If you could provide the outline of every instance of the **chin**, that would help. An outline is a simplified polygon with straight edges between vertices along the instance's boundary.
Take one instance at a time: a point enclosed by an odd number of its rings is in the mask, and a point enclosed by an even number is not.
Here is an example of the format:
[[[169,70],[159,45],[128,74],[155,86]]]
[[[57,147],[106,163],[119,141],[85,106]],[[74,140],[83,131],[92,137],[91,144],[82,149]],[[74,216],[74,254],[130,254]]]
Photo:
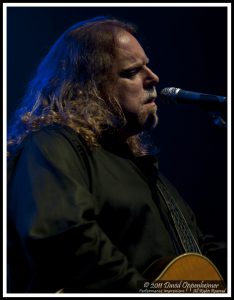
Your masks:
[[[156,127],[158,123],[158,117],[156,113],[152,113],[148,115],[143,125],[143,130],[148,130],[152,129]]]
[[[123,129],[124,132],[129,136],[135,135],[148,130],[152,129],[156,127],[158,123],[158,117],[155,111],[155,110],[150,112],[146,112],[133,116],[135,117],[129,118],[128,118],[126,126]]]

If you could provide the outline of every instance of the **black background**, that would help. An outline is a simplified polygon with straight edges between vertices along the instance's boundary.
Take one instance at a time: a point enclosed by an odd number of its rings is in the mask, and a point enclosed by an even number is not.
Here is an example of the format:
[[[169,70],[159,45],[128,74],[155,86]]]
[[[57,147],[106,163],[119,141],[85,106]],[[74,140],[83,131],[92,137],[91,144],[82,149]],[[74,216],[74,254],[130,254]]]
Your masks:
[[[95,7],[7,7],[7,112],[9,120],[23,95],[28,82],[32,77],[39,63],[59,36],[70,26],[79,21],[101,15],[109,15],[136,24],[143,39],[144,48],[151,61],[151,67],[160,78],[159,90],[167,86],[173,86],[188,90],[226,96],[227,92],[227,7]],[[159,124],[155,131],[155,141],[160,149],[160,169],[174,184],[182,195],[193,209],[197,216],[198,224],[205,233],[213,233],[222,238],[226,239],[227,227],[227,130],[214,127],[207,111],[197,105],[163,105],[158,99],[158,106]]]

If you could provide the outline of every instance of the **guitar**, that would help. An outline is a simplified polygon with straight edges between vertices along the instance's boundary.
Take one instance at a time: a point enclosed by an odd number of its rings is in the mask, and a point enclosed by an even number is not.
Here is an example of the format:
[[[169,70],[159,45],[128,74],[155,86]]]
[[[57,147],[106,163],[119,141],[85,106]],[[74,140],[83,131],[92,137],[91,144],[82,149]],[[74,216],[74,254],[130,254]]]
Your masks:
[[[219,288],[225,290],[222,292],[226,292],[225,284],[223,279],[220,273],[216,267],[209,259],[202,255],[195,253],[186,253],[176,257],[169,257],[157,260],[152,263],[143,273],[144,277],[148,279],[151,283],[176,281],[177,282],[181,281],[202,282],[213,282],[220,283]]]
[[[161,259],[155,261],[144,271],[143,275],[147,278],[152,281],[163,280],[219,280],[223,281],[222,277],[215,265],[206,257],[202,255],[195,253],[185,253],[175,258],[173,257],[169,257]],[[159,274],[156,278],[155,274]]]
[[[224,281],[221,275],[216,267],[209,259],[202,255],[195,253],[185,253],[175,258],[174,256],[169,257],[161,259],[155,261],[143,272],[143,276],[152,283],[162,282],[179,281],[191,281],[195,282],[197,281],[201,282],[202,281],[219,282],[219,288],[223,290],[224,294],[226,291]],[[64,293],[63,289],[60,290],[55,293]]]

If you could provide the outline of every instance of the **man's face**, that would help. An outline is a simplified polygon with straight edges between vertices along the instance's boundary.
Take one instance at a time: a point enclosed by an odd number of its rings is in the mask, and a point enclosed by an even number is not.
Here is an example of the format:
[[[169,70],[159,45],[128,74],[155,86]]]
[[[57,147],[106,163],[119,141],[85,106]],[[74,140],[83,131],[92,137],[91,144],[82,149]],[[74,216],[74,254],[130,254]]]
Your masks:
[[[152,128],[156,126],[158,120],[156,112],[157,111],[157,107],[154,101],[157,96],[156,90],[154,86],[159,82],[158,76],[151,71],[147,65],[149,61],[143,49],[136,39],[129,33],[125,31],[118,32],[116,39],[116,57],[113,63],[113,70],[116,81],[112,91],[118,100],[121,106],[127,121],[127,123],[123,130],[126,137],[136,134],[146,129]]]

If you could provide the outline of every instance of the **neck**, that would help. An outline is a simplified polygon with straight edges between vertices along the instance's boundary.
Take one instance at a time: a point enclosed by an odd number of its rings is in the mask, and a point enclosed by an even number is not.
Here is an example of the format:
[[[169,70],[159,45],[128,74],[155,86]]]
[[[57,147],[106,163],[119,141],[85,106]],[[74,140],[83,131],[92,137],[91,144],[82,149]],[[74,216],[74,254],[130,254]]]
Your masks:
[[[119,130],[119,135],[123,141],[127,142],[128,140],[134,136],[135,136],[140,133],[139,131],[135,129],[136,130],[132,130],[126,127],[124,127]]]

